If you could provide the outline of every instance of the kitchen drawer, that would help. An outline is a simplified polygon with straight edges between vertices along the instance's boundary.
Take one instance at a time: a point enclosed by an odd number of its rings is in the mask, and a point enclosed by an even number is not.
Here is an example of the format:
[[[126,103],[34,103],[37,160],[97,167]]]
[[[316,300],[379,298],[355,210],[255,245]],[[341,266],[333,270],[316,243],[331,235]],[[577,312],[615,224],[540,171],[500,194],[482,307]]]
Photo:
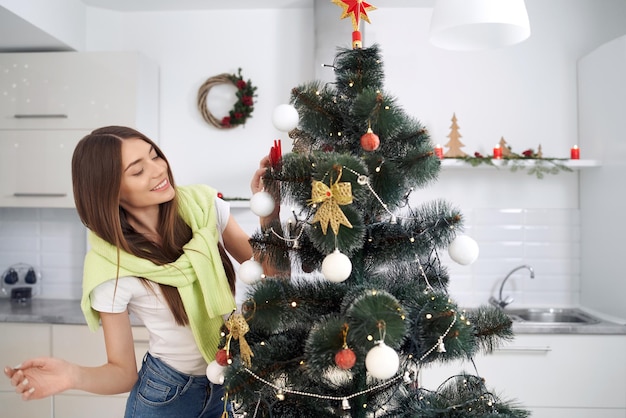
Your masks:
[[[1,416],[8,418],[52,418],[52,398],[48,398],[40,400],[30,401],[22,401],[20,396],[19,396],[13,392],[0,392],[0,400]]]
[[[103,329],[100,327],[96,332],[92,332],[86,325],[52,325],[52,350],[53,356],[62,358],[84,366],[97,366],[107,363],[106,349],[104,341]],[[133,332],[135,347],[135,354],[138,370],[141,365],[142,360],[148,348],[148,333],[145,327],[133,327]],[[85,394],[85,392],[72,390],[66,393],[75,395],[80,394]]]
[[[65,394],[55,396],[54,401],[54,418],[120,418],[124,416],[127,394],[112,396],[102,396],[86,394]]]
[[[490,355],[479,355],[474,359],[480,376],[484,378],[487,388],[501,394],[506,399],[516,399],[522,407],[548,411],[552,408],[585,408],[603,410],[609,410],[609,416],[626,408],[626,335],[570,335],[548,334],[525,334],[516,336],[514,341],[507,344]],[[441,365],[433,364],[422,370],[421,381],[423,387],[434,389],[449,376],[465,371],[475,374],[471,363],[454,362]]]
[[[51,353],[50,346],[51,326],[46,324],[0,323],[0,360],[3,366],[14,366],[27,359],[44,356],[49,356]],[[19,399],[19,397],[15,396],[14,389],[11,385],[8,379],[3,377],[0,381],[0,392],[7,392]]]

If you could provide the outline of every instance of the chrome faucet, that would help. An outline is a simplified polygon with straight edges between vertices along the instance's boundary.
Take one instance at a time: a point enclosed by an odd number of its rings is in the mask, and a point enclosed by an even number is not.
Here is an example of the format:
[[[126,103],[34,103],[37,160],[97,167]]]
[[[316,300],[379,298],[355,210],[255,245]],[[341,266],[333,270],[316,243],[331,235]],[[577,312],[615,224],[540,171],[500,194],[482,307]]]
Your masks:
[[[505,308],[508,305],[513,302],[514,299],[512,297],[508,297],[504,300],[502,295],[504,286],[507,281],[512,274],[521,269],[528,269],[530,273],[530,277],[532,280],[535,276],[534,270],[531,266],[527,265],[520,265],[509,272],[503,280],[499,290],[499,299],[495,299],[494,296],[490,297],[489,301],[492,305],[497,306],[501,308]]]

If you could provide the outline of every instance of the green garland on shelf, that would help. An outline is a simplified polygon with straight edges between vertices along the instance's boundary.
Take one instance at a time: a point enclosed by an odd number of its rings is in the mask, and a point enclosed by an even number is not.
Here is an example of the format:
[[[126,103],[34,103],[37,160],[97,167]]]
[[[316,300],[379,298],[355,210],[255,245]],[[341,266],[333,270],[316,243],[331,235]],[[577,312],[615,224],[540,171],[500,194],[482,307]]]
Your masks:
[[[536,153],[531,149],[524,151],[521,155],[511,152],[509,147],[509,155],[504,156],[500,159],[495,160],[492,156],[484,156],[477,152],[472,156],[458,157],[452,158],[463,161],[474,167],[481,165],[481,164],[488,165],[498,168],[502,166],[510,168],[510,171],[515,172],[519,170],[524,170],[528,168],[528,175],[535,175],[538,179],[542,179],[547,174],[555,175],[562,171],[572,172],[573,170],[562,162],[570,160],[567,158],[545,158]],[[529,161],[534,161],[534,164],[530,165],[526,164]],[[499,161],[501,164],[495,164],[494,161]]]

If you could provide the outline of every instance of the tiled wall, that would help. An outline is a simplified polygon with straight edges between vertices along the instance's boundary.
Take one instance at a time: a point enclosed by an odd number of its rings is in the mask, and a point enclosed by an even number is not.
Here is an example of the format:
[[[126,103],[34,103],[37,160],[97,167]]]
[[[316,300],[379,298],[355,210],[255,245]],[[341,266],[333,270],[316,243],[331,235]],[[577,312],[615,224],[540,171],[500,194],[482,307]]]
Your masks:
[[[73,299],[80,298],[82,273],[82,266],[86,245],[86,235],[84,227],[73,209],[4,208],[0,208],[0,272],[3,272],[12,265],[18,263],[25,263],[36,267],[41,272],[41,292],[40,297],[50,298]]]
[[[503,297],[511,296],[515,301],[509,306],[559,306],[576,305],[579,301],[580,279],[580,226],[578,209],[475,209],[464,212],[466,232],[478,242],[481,251],[476,262],[469,266],[462,266],[452,261],[446,253],[441,255],[443,262],[448,266],[451,277],[450,292],[454,299],[462,306],[476,306],[486,303],[492,295],[497,297],[500,285],[508,273],[516,267],[524,264],[532,266],[535,272],[535,278],[531,280],[529,271],[523,268],[511,275],[504,288]]]
[[[480,249],[479,259],[470,266],[462,266],[452,262],[445,250],[440,256],[451,273],[450,292],[459,305],[470,307],[486,303],[491,295],[496,295],[501,281],[511,269],[523,264],[531,265],[535,270],[535,278],[531,280],[526,270],[520,270],[509,279],[503,295],[516,299],[511,306],[535,305],[563,306],[577,304],[579,300],[580,226],[578,209],[473,209],[464,211],[466,232],[478,242]],[[85,230],[73,209],[0,208],[0,272],[17,262],[32,264],[42,272],[42,297],[72,299],[80,298],[82,263],[86,244]],[[250,233],[258,226],[258,219],[245,208],[233,208],[233,213],[244,229]]]

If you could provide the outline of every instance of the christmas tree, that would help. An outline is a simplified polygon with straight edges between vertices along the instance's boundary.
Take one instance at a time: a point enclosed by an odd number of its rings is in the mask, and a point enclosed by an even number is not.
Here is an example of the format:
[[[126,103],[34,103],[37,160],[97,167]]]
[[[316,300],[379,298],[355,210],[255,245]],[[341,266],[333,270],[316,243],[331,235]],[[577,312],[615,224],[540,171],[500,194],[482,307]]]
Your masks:
[[[419,373],[424,367],[489,351],[512,336],[510,319],[497,308],[485,306],[464,313],[447,291],[449,276],[437,253],[448,248],[453,259],[465,265],[477,257],[475,242],[463,234],[462,213],[443,200],[414,204],[410,192],[435,180],[441,167],[426,129],[416,120],[405,113],[383,86],[384,73],[379,46],[362,48],[358,23],[373,7],[363,1],[337,1],[354,24],[353,49],[339,49],[333,66],[337,81],[331,85],[313,81],[294,88],[290,99],[297,125],[286,128],[294,142],[293,151],[282,156],[278,143],[271,151],[271,167],[264,176],[265,188],[293,210],[288,220],[277,222],[251,237],[256,257],[290,272],[286,277],[264,277],[258,262],[251,260],[240,266],[240,279],[252,283],[241,313],[228,318],[217,359],[206,370],[211,381],[223,382],[239,416],[260,417],[526,417],[529,413],[495,396],[480,377],[467,374],[452,376],[434,392],[418,386]],[[253,196],[252,210],[259,215],[270,213],[274,202],[267,203],[267,191]]]

